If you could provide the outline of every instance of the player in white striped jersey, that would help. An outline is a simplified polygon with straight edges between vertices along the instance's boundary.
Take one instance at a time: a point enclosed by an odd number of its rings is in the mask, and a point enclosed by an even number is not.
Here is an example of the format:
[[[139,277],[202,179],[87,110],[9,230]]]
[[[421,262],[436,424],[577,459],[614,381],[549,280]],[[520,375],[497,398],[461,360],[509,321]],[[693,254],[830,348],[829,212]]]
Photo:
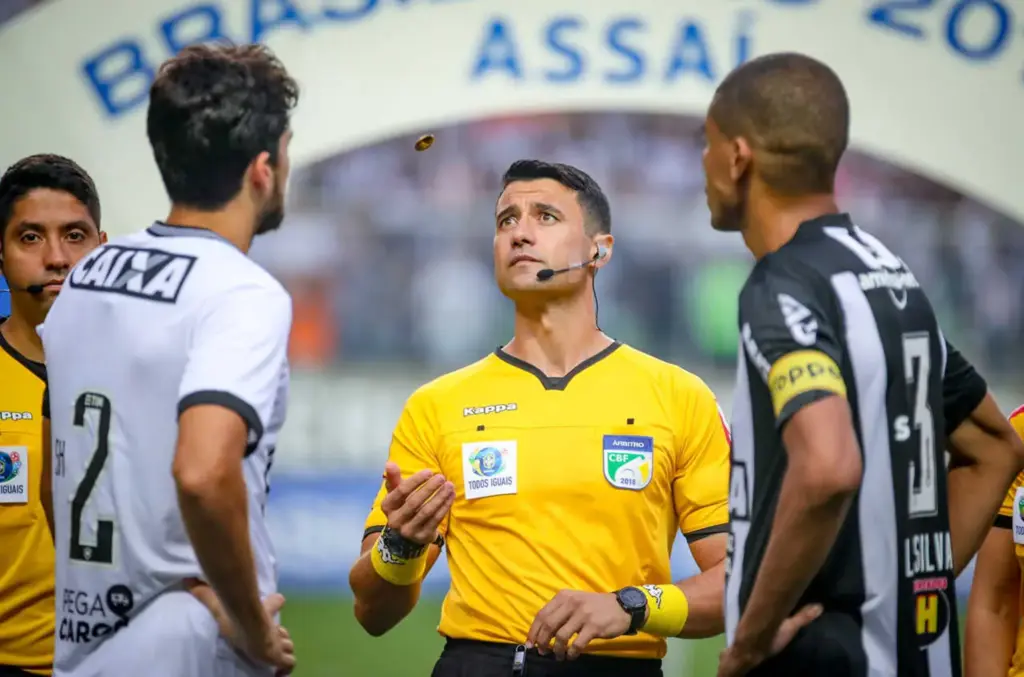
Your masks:
[[[147,132],[173,208],[166,221],[97,249],[73,269],[41,332],[50,370],[44,414],[49,417],[55,513],[57,616],[55,676],[233,677],[237,675],[269,675],[294,667],[293,645],[275,616],[284,600],[276,592],[276,563],[264,516],[276,438],[284,421],[288,383],[287,347],[291,321],[291,300],[279,283],[245,255],[254,236],[280,225],[288,170],[289,115],[297,100],[297,86],[274,56],[262,46],[188,48],[163,65],[151,89]]]

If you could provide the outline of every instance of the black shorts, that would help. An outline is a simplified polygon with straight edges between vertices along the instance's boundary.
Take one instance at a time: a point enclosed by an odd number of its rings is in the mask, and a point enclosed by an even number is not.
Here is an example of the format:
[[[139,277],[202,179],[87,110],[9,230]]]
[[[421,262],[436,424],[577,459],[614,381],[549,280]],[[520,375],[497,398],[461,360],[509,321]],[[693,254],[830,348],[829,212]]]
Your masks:
[[[512,645],[454,639],[448,639],[440,657],[434,667],[431,677],[512,677],[517,674],[523,677],[663,677],[660,659],[640,659],[584,655],[572,661],[557,661],[552,654],[542,656],[533,650],[526,653],[524,673],[513,673],[513,663],[516,647]]]
[[[40,677],[37,674],[28,672],[20,668],[8,666],[0,665],[0,677]]]
[[[830,677],[861,677],[867,674],[867,659],[861,644],[861,628],[857,620],[848,614],[836,612],[825,612],[811,624],[804,628],[784,650],[749,673],[749,677],[769,677],[797,675],[826,675]]]

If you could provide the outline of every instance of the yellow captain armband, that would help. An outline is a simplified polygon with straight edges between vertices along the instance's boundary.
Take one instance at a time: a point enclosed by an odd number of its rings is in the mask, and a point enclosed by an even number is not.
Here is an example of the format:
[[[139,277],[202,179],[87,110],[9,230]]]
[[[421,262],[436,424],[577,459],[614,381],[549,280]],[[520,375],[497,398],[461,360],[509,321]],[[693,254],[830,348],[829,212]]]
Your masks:
[[[768,380],[775,415],[779,416],[790,402],[799,395],[814,391],[823,391],[846,397],[846,385],[839,367],[831,357],[818,350],[802,350],[787,354],[775,361],[770,370]]]
[[[373,568],[381,578],[396,586],[409,586],[421,581],[426,571],[428,547],[424,546],[413,553],[408,557],[402,557],[392,549],[388,547],[387,530],[385,530],[378,539],[371,550],[370,557]]]
[[[648,619],[641,629],[643,632],[662,637],[677,637],[683,629],[688,618],[689,606],[686,596],[675,584],[666,585],[643,585],[638,587],[647,598],[648,606]]]

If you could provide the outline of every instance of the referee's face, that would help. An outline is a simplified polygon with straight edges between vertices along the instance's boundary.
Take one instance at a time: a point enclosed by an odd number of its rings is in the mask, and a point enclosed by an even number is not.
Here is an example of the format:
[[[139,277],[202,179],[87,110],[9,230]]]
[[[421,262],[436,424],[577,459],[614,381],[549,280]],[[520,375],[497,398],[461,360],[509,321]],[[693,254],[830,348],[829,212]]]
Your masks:
[[[512,299],[522,292],[557,291],[563,294],[570,290],[584,285],[589,275],[585,269],[577,270],[542,281],[537,279],[538,271],[548,268],[559,269],[590,258],[593,245],[584,228],[584,213],[573,190],[552,179],[544,178],[510,183],[502,193],[496,206],[496,228],[494,240],[495,278],[501,292]]]
[[[723,134],[712,118],[708,116],[705,122],[705,147],[703,151],[703,163],[706,182],[705,193],[710,214],[712,227],[720,231],[738,231],[742,229],[745,216],[745,208],[743,175],[746,168],[746,160],[738,156],[734,142]]]
[[[70,268],[101,243],[102,236],[85,205],[69,193],[45,188],[38,188],[29,192],[15,203],[4,234],[3,249],[3,271],[11,286],[13,306],[24,308],[31,306],[33,311],[45,313],[53,303]],[[34,295],[21,290],[34,285],[43,286],[43,292]]]

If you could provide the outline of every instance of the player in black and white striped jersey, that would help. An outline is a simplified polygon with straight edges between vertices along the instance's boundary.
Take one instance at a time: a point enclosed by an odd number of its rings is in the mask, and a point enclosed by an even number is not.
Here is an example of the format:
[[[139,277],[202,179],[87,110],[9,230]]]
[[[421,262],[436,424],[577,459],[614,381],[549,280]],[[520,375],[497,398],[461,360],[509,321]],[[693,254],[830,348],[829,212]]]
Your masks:
[[[1010,483],[1024,462],[1024,449],[987,391],[986,382],[945,339],[927,297],[903,261],[837,209],[833,192],[834,175],[849,138],[849,104],[841,81],[829,67],[801,54],[775,54],[752,60],[732,72],[717,89],[706,119],[705,165],[708,201],[715,229],[740,232],[757,261],[740,297],[740,351],[732,421],[731,536],[726,598],[727,643],[718,675],[777,674],[882,677],[950,677],[961,674],[954,580],[979,547]],[[778,635],[782,620],[806,605],[821,615],[793,638]],[[945,452],[952,453],[947,474]]]

